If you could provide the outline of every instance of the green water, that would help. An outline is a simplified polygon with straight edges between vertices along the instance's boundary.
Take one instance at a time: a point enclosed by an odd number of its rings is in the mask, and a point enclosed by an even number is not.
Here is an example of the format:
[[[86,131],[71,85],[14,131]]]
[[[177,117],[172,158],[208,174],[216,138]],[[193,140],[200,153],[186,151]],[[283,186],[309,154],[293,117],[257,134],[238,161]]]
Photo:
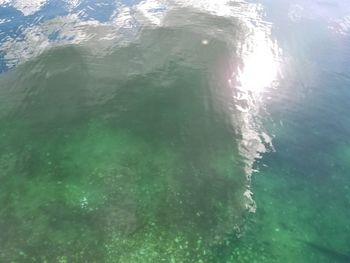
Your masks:
[[[350,125],[346,117],[349,80],[301,59],[284,62],[285,73],[279,80],[278,87],[265,87],[267,92],[261,95],[254,85],[264,82],[273,64],[267,62],[269,57],[254,57],[258,70],[241,81],[232,77],[250,69],[243,53],[245,40],[257,33],[239,19],[213,15],[189,9],[181,9],[168,15],[163,27],[146,26],[135,36],[120,44],[92,40],[77,44],[67,44],[49,48],[0,76],[0,262],[121,262],[125,263],[160,262],[232,263],[241,262],[350,262],[350,185],[348,177],[350,152],[348,133]],[[243,83],[253,85],[245,93],[232,88]],[[87,28],[96,35],[108,28]],[[318,40],[328,38],[320,34]],[[308,84],[299,86],[298,80]],[[268,34],[263,29],[263,40]],[[243,93],[250,99],[242,99]]]
[[[210,256],[210,248],[223,242],[237,231],[242,223],[245,211],[243,194],[248,184],[234,138],[235,134],[228,111],[227,86],[209,86],[214,80],[211,75],[213,65],[221,63],[225,44],[217,40],[209,55],[198,36],[198,51],[188,59],[183,53],[158,59],[144,58],[142,47],[134,44],[113,50],[107,56],[99,58],[92,57],[87,49],[70,46],[53,49],[4,76],[1,83],[6,101],[3,105],[1,132],[1,203],[5,204],[1,209],[2,248],[0,257],[7,261],[32,262],[120,262],[207,261]],[[189,33],[183,30],[145,30],[139,41],[143,44],[151,41],[155,52],[162,53],[171,46],[170,39],[182,35],[183,46],[191,42]],[[165,43],[153,41],[160,35],[166,39]],[[192,52],[195,47],[187,47],[184,52]],[[142,60],[150,65],[142,65]]]

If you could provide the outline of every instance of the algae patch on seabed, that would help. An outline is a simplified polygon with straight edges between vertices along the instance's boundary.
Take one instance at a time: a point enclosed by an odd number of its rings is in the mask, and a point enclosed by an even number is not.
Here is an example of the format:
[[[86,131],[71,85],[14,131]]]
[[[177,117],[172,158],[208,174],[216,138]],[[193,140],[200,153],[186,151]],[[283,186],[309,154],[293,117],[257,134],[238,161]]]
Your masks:
[[[207,46],[200,43],[209,36],[174,28],[144,30],[137,43],[110,51],[106,56],[95,57],[82,47],[68,46],[49,50],[36,58],[19,66],[0,80],[2,110],[0,132],[0,201],[3,205],[0,210],[1,246],[0,257],[1,261],[30,262],[206,262],[210,261],[212,247],[223,242],[242,225],[245,206],[243,194],[247,186],[243,163],[238,153],[234,124],[231,120],[229,88],[223,83],[227,72],[218,73],[214,69],[230,67],[227,58],[231,54],[225,41],[213,37]]]

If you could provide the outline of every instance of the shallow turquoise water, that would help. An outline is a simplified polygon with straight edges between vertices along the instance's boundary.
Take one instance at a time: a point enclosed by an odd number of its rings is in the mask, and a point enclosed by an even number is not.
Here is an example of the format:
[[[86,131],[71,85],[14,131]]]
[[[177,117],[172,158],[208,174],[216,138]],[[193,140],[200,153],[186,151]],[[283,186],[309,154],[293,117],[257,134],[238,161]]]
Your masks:
[[[156,1],[130,2],[58,1],[38,2],[0,1],[0,45],[2,72],[0,78],[0,262],[350,262],[350,224],[350,187],[349,102],[350,6],[342,1],[317,2],[311,1],[262,1],[258,2],[212,1]]]

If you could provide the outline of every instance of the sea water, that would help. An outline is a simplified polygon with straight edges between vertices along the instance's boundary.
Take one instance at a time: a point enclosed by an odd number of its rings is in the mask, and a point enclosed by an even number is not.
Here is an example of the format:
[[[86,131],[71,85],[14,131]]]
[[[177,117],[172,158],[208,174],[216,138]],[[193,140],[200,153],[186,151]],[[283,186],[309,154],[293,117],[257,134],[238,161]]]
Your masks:
[[[350,262],[350,224],[350,158],[349,86],[350,82],[350,5],[340,1],[195,1],[55,1],[26,1],[4,0],[0,2],[0,239],[0,262],[308,262]]]

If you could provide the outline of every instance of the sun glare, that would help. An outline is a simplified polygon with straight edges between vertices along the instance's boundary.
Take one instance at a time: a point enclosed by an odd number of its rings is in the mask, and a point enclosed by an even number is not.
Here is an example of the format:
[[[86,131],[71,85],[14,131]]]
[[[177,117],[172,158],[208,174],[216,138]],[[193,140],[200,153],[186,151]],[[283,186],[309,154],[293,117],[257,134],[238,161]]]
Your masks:
[[[243,66],[240,70],[238,77],[238,81],[239,85],[242,90],[251,92],[255,94],[261,93],[263,90],[271,85],[277,77],[278,65],[276,58],[276,54],[278,53],[278,48],[276,44],[269,40],[264,31],[258,32],[248,41],[243,48],[242,56],[243,60]]]

